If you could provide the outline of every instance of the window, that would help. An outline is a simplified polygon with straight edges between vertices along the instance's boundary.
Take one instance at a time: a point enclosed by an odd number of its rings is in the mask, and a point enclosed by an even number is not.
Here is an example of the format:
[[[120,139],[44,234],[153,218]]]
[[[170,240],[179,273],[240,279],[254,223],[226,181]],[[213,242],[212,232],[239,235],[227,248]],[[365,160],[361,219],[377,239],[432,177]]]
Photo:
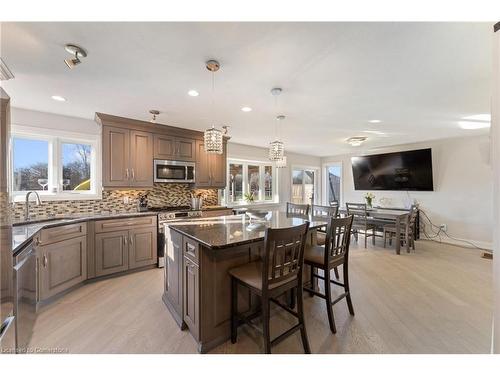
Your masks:
[[[233,160],[228,160],[228,185],[225,191],[227,204],[245,204],[249,203],[249,199],[253,198],[253,202],[260,202],[277,203],[278,201],[276,190],[275,176],[274,171],[274,166],[264,162]]]
[[[316,194],[315,187],[317,171],[316,170],[299,168],[292,168],[292,192],[291,199],[292,203],[299,204],[312,204],[315,202]]]
[[[98,148],[98,135],[81,135],[52,131],[56,135],[48,135],[40,129],[14,126],[12,132],[11,172],[13,197],[18,200],[25,195],[27,191],[34,190],[49,199],[71,199],[100,198],[99,190],[100,182],[96,179],[99,175],[97,169],[96,155]]]

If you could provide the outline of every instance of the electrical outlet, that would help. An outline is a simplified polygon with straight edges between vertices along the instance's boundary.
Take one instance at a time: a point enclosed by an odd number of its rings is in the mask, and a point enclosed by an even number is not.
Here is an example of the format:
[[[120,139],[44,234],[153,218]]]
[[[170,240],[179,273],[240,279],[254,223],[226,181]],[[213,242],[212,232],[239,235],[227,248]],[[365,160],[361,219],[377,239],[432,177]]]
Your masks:
[[[447,230],[447,224],[442,224],[438,227],[444,232],[448,231]]]

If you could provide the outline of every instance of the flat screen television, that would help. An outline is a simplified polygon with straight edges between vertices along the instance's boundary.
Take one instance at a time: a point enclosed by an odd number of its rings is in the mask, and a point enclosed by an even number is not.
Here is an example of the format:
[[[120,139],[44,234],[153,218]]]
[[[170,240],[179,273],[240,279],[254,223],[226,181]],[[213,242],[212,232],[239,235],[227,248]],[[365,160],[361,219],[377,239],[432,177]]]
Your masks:
[[[431,148],[418,150],[352,157],[351,159],[355,190],[390,190],[433,191],[432,157]]]

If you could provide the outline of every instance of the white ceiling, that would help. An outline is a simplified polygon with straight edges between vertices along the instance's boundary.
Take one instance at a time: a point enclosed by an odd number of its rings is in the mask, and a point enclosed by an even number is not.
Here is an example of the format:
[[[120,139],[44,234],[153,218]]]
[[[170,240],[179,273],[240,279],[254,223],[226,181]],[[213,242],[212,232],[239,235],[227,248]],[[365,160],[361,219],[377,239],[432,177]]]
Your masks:
[[[490,112],[491,50],[491,25],[487,23],[3,23],[1,33],[1,55],[15,76],[13,80],[1,82],[16,107],[93,119],[95,111],[148,120],[148,109],[160,109],[159,122],[194,129],[203,130],[212,124],[211,95],[211,78],[203,63],[214,57],[223,65],[216,75],[215,119],[217,124],[229,124],[233,142],[265,147],[274,137],[274,117],[276,113],[270,89],[276,86],[284,88],[279,100],[279,111],[288,117],[282,124],[282,134],[287,150],[318,156],[332,155],[352,150],[345,142],[347,137],[364,135],[370,137],[362,149],[479,133],[487,130],[462,130],[457,123],[462,117]],[[67,43],[76,43],[87,49],[89,56],[72,71],[62,61],[69,56],[62,47]],[[201,96],[194,98],[186,95],[189,89],[197,89]],[[64,103],[53,101],[51,95],[60,95],[68,99]],[[254,110],[246,114],[239,109],[248,105]],[[367,123],[372,119],[381,119],[380,125]],[[366,133],[367,130],[386,134]]]

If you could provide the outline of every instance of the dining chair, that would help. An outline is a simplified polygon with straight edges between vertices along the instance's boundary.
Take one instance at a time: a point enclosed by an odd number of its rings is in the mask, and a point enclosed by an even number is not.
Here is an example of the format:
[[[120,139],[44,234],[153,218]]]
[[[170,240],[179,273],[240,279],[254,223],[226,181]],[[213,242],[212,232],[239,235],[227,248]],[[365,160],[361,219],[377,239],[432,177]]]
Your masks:
[[[367,205],[363,203],[346,203],[346,210],[348,216],[353,216],[352,232],[358,242],[358,235],[361,230],[364,235],[364,247],[367,248],[367,241],[368,237],[372,237],[372,244],[375,245],[376,229],[376,225],[369,217],[367,209]],[[370,229],[373,233],[368,233]]]
[[[305,290],[312,294],[325,299],[329,324],[332,333],[336,333],[336,329],[333,311],[333,306],[344,298],[346,298],[349,314],[354,315],[354,311],[349,286],[348,269],[349,249],[353,216],[349,216],[342,218],[338,218],[330,217],[326,233],[326,242],[324,246],[314,245],[306,246],[304,257],[304,264],[311,266],[311,270],[310,281],[311,287],[304,287]],[[331,270],[342,265],[343,275],[343,282],[331,279],[330,275]],[[332,300],[331,291],[331,284],[337,285],[344,288],[344,292]],[[325,295],[315,289],[315,278],[324,280],[324,285]],[[323,277],[313,270],[323,270]]]
[[[313,218],[326,219],[330,217],[337,217],[338,213],[338,206],[329,206],[311,205],[311,213]],[[317,233],[317,238],[316,243],[319,245],[325,245],[326,236],[325,232],[318,230]]]
[[[299,330],[301,334],[303,348],[305,353],[311,353],[304,318],[302,281],[304,258],[304,250],[309,226],[309,222],[294,227],[274,229],[268,228],[265,233],[264,244],[264,254],[261,260],[249,263],[229,270],[231,278],[231,342],[235,343],[237,339],[237,331],[240,324],[246,323],[261,333],[264,339],[264,353],[271,353],[271,347]],[[243,316],[238,313],[238,288],[239,284],[249,289],[251,293],[260,297],[261,303],[262,331],[251,320],[257,316]],[[270,302],[274,303],[298,319],[298,323],[274,339],[270,338]],[[297,291],[297,311],[279,301],[278,297],[293,290]]]
[[[288,202],[287,201],[286,212],[287,214],[300,215],[308,215],[310,206],[306,204],[296,204]]]
[[[410,209],[408,217],[406,222],[401,224],[401,230],[400,228],[401,237],[399,240],[404,244],[408,243],[408,252],[410,247],[415,251],[415,234],[414,232],[415,224],[418,212],[418,208],[416,205],[412,205]],[[389,244],[392,245],[392,239],[393,235],[396,236],[396,228],[394,224],[388,224],[383,226],[383,231],[384,249],[386,246],[387,239],[389,239]]]

